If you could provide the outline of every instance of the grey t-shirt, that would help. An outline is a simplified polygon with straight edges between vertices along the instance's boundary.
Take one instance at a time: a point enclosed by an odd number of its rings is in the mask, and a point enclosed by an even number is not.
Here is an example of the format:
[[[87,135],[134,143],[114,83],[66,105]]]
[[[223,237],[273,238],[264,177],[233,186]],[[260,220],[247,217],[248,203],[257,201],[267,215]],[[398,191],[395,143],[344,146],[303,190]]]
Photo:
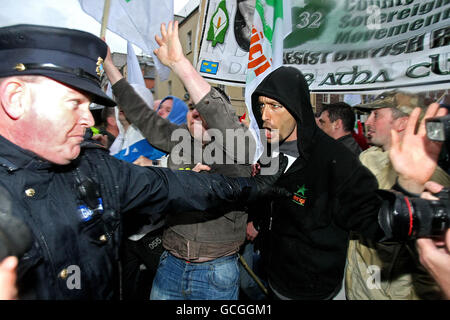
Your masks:
[[[281,144],[279,148],[279,152],[283,153],[283,154],[291,156],[297,158],[299,157],[298,147],[297,144],[297,140],[293,140],[295,141],[286,141]]]

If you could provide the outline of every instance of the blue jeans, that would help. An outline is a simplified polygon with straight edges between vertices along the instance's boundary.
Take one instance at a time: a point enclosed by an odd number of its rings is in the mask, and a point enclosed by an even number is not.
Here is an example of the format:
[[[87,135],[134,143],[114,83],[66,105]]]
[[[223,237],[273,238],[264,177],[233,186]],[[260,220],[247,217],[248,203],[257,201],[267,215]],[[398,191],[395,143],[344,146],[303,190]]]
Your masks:
[[[153,282],[150,300],[237,300],[239,289],[239,273],[238,258],[237,254],[216,259],[211,261],[200,263],[190,263],[177,258],[165,250],[161,257],[157,272]]]

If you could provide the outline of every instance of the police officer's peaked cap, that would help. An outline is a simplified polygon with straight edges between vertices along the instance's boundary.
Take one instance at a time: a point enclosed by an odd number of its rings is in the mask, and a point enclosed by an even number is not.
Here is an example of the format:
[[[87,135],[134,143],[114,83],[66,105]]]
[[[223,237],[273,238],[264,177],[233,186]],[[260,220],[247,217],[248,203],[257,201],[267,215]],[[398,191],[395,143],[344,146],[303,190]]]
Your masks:
[[[107,53],[107,45],[100,39],[92,34],[82,31],[64,28],[35,25],[15,25],[0,28],[0,77],[24,75],[39,75],[48,77],[74,88],[92,95],[94,102],[107,106],[113,106],[117,104],[100,89],[100,76],[103,69],[102,63]]]

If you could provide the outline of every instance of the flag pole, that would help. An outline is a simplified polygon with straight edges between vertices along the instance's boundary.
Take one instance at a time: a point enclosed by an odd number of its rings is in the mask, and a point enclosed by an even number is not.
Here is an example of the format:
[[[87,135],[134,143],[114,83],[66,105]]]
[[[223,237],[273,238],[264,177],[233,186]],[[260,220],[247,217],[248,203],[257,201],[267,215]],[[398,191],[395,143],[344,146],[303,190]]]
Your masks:
[[[104,3],[103,15],[102,19],[100,35],[100,38],[104,38],[105,36],[106,30],[108,23],[109,14],[110,4],[111,1],[109,0],[105,0]]]

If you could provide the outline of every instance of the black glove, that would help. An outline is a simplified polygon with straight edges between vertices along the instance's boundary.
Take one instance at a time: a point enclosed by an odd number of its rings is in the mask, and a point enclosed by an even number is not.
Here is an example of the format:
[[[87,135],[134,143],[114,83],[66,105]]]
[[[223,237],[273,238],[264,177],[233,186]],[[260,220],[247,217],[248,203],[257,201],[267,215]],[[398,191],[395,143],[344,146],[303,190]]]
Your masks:
[[[229,177],[221,175],[219,180],[210,182],[209,188],[214,190],[218,194],[224,194],[222,198],[227,198],[231,206],[238,206],[240,209],[242,205],[264,198],[272,197],[290,197],[293,195],[282,187],[274,186],[275,183],[283,173],[288,163],[287,157],[280,153],[278,157],[273,159],[272,165],[277,163],[278,167],[274,166],[275,173],[271,175],[260,175],[253,177]],[[223,206],[220,208],[214,208],[216,213],[220,211],[227,212],[231,210],[231,208]],[[234,207],[234,210],[241,210]]]
[[[288,164],[288,158],[281,153],[272,161],[278,161],[278,170],[272,175],[258,175],[252,178],[251,178],[256,186],[250,192],[249,201],[253,201],[269,197],[272,198],[277,198],[290,197],[293,195],[283,187],[275,186],[276,182],[284,172]]]

